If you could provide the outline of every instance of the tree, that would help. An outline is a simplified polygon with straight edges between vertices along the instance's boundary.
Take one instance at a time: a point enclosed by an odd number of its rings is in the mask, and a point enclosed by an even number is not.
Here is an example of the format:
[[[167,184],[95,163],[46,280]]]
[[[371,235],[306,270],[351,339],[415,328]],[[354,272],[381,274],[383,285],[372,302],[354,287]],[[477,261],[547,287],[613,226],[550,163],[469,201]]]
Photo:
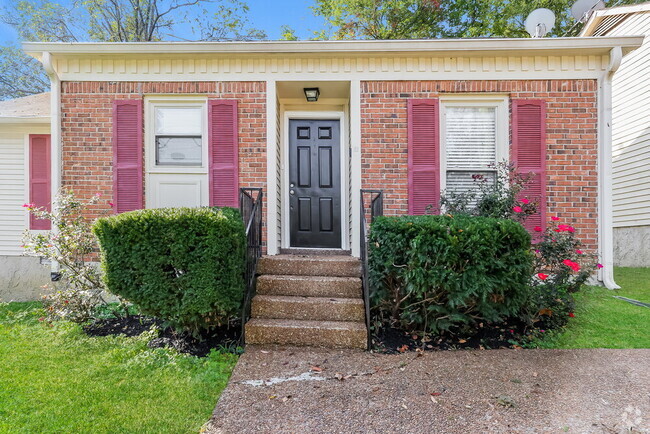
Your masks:
[[[251,26],[246,16],[249,8],[242,0],[75,0],[68,8],[54,0],[20,0],[0,10],[0,20],[14,29],[22,41],[63,42],[89,41],[130,42],[145,42],[169,40],[192,40],[209,41],[266,39],[266,33]],[[45,91],[49,88],[49,81],[40,63],[25,54],[14,43],[0,47],[0,99],[16,98]]]
[[[315,14],[324,18],[334,29],[333,35],[334,39],[408,39],[486,37],[529,37],[524,28],[525,18],[532,10],[543,7],[552,10],[556,16],[556,24],[549,36],[575,36],[581,28],[582,24],[576,23],[570,14],[570,7],[574,0],[454,0],[447,1],[437,0],[316,0],[316,4],[312,9]],[[646,0],[608,0],[608,6],[639,3]]]

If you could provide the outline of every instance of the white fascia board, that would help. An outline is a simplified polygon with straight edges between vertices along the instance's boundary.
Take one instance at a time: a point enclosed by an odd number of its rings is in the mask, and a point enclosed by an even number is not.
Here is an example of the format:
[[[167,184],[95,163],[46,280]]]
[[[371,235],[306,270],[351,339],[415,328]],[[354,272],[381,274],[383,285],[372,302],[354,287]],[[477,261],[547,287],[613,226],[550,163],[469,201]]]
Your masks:
[[[581,37],[592,37],[593,32],[604,18],[608,16],[650,12],[650,2],[637,5],[629,5],[616,7],[595,11],[590,17],[578,36]]]
[[[162,54],[166,55],[177,54],[254,54],[278,55],[283,54],[313,54],[386,53],[464,53],[506,53],[513,54],[517,52],[539,55],[574,51],[586,54],[606,54],[613,47],[620,46],[625,52],[640,47],[644,37],[625,36],[620,37],[568,38],[503,38],[461,39],[405,40],[378,41],[374,40],[332,41],[266,41],[244,42],[162,42],[130,43],[57,43],[25,42],[22,47],[26,53],[40,59],[42,52],[48,52],[54,55],[66,55],[85,54],[90,56],[113,55]]]
[[[48,124],[51,122],[51,118],[49,116],[39,117],[23,117],[17,116],[15,117],[0,117],[0,124]]]

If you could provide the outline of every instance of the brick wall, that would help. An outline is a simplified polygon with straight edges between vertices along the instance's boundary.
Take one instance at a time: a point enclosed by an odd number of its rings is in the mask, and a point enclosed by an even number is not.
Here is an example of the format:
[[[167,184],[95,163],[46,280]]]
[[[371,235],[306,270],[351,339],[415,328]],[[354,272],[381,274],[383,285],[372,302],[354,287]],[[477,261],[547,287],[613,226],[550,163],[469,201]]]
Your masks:
[[[181,94],[204,95],[210,98],[238,99],[239,139],[239,181],[241,187],[263,187],[266,191],[266,82],[191,82],[165,83],[143,82],[63,82],[62,87],[61,101],[62,117],[62,133],[63,187],[73,189],[77,195],[87,198],[97,193],[102,193],[102,201],[94,211],[94,216],[110,210],[109,202],[113,202],[112,139],[112,102],[117,99],[141,99],[144,95],[167,94]]]
[[[412,98],[436,98],[444,94],[454,93],[489,92],[509,94],[511,99],[544,99],[547,103],[547,216],[558,215],[563,221],[576,227],[581,238],[587,247],[595,250],[597,246],[597,103],[596,95],[597,85],[595,80],[541,80],[537,81],[401,81],[361,82],[361,133],[363,188],[384,190],[386,196],[384,200],[386,215],[407,214],[407,99]]]

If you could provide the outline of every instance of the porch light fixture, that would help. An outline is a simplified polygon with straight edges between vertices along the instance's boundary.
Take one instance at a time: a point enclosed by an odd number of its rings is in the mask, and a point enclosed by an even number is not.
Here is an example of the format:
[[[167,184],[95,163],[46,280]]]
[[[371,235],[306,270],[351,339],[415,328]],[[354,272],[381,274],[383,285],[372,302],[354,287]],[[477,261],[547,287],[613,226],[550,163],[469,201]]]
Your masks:
[[[315,102],[318,100],[320,93],[319,88],[304,88],[305,97],[308,102]]]

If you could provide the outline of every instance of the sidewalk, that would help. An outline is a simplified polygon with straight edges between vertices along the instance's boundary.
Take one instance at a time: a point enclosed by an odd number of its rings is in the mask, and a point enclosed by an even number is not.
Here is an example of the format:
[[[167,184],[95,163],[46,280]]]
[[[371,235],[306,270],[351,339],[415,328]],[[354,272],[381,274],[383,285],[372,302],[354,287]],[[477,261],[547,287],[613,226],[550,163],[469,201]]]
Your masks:
[[[318,432],[331,433],[382,432],[522,432],[608,432],[650,432],[650,349],[638,350],[513,350],[455,351],[382,355],[358,351],[290,348],[249,348],[239,361],[206,429],[209,433],[262,432]]]

